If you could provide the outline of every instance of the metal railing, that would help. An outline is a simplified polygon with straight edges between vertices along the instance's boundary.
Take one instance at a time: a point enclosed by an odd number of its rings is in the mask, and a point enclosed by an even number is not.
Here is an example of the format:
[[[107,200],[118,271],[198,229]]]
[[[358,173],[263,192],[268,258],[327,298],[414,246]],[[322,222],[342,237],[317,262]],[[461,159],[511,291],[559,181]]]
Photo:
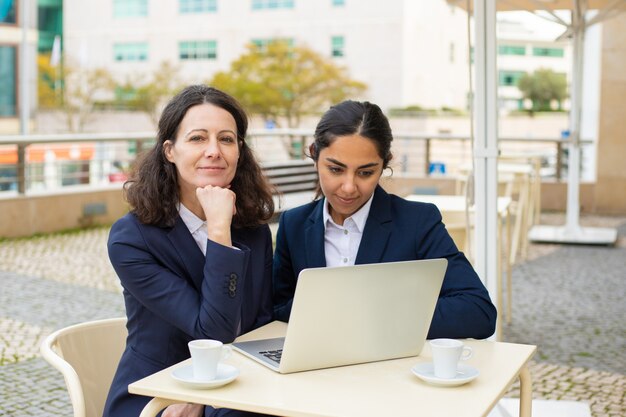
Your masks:
[[[95,186],[123,182],[127,170],[140,152],[153,144],[155,139],[155,132],[137,132],[133,133],[99,133],[40,135],[20,135],[0,136],[0,194],[24,194],[38,191],[53,192],[77,185]],[[392,167],[395,172],[420,176],[439,175],[455,175],[459,166],[471,164],[471,149],[470,136],[464,135],[414,133],[401,132],[394,134]],[[276,162],[305,158],[306,150],[313,139],[313,131],[306,129],[258,129],[249,131],[249,142],[262,162]],[[565,155],[567,141],[560,138],[538,138],[500,137],[499,146],[502,155],[527,155],[541,158],[542,176],[559,181],[566,170]],[[584,140],[582,145],[591,146],[592,140]],[[441,166],[446,167],[444,172],[440,171]]]

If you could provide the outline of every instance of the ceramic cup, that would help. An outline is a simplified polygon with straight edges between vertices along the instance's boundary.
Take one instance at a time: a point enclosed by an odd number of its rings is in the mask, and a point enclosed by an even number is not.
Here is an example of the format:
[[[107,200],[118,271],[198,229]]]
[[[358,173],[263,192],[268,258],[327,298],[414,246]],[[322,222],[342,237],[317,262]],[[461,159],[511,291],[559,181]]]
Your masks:
[[[204,381],[212,380],[216,378],[218,365],[220,361],[227,358],[231,354],[232,350],[231,346],[226,346],[221,342],[217,340],[203,339],[197,339],[189,342],[188,344],[192,360],[192,366],[194,379]]]
[[[469,359],[472,355],[472,348],[464,345],[461,341],[453,339],[436,339],[429,341],[433,360],[434,374],[437,378],[448,379],[455,378],[457,374],[458,362],[461,360]]]

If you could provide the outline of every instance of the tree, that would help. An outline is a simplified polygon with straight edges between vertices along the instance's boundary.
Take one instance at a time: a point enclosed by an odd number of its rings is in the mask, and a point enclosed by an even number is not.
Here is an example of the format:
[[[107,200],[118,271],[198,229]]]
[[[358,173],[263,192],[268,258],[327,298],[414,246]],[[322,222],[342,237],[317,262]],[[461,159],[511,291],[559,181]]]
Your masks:
[[[114,84],[111,74],[103,68],[84,69],[74,64],[70,58],[66,56],[59,67],[50,65],[49,58],[41,54],[38,59],[39,79],[38,88],[39,102],[42,107],[60,110],[65,119],[68,132],[80,132],[93,114],[94,108],[97,101],[111,96]]]
[[[37,59],[39,79],[38,80],[38,105],[42,108],[58,108],[60,104],[60,99],[56,96],[55,86],[57,75],[56,68],[51,65],[49,55],[43,54],[39,54]]]
[[[152,123],[156,128],[164,104],[175,94],[182,88],[183,84],[180,79],[179,74],[179,68],[164,60],[157,69],[150,75],[148,82],[141,82],[147,78],[143,75],[127,80],[125,84],[117,86],[116,90],[126,92],[127,98],[122,100],[131,107],[137,110],[147,113]]]
[[[267,120],[271,119],[278,123],[279,119],[284,118],[290,128],[298,126],[303,115],[322,111],[327,106],[364,92],[368,87],[363,83],[350,79],[345,68],[341,67],[310,49],[303,46],[292,47],[286,42],[277,41],[267,44],[266,48],[250,45],[247,52],[231,63],[230,71],[216,73],[209,84],[234,95],[250,112],[259,114]]]
[[[93,115],[95,105],[98,100],[102,100],[112,95],[114,84],[112,75],[106,70],[102,68],[84,69],[67,63],[65,59],[62,72],[63,76],[62,99],[62,109],[66,116],[67,127],[70,132],[81,132],[87,122]]]
[[[522,93],[525,99],[530,99],[533,105],[529,111],[531,115],[536,111],[548,111],[552,110],[551,105],[552,101],[557,101],[560,109],[561,103],[567,96],[567,83],[564,75],[556,73],[550,69],[538,69],[532,74],[525,74],[518,80],[518,87]]]

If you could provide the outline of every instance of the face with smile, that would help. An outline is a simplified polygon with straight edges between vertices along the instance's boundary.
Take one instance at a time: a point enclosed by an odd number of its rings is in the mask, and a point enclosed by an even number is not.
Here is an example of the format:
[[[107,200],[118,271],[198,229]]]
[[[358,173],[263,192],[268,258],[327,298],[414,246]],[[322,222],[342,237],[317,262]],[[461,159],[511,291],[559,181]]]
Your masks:
[[[345,219],[349,217],[357,211],[369,200],[377,185],[383,170],[383,159],[379,156],[378,151],[373,141],[358,134],[337,137],[331,144],[320,151],[316,163],[321,189],[329,204],[329,210],[332,218],[337,224],[342,225]]]
[[[174,141],[168,140],[164,142],[164,150],[167,160],[175,164],[177,171],[181,202],[188,208],[194,207],[196,203],[196,188],[210,185],[220,187],[228,187],[235,176],[239,154],[239,148],[237,138],[237,128],[235,120],[229,112],[212,104],[204,103],[188,109],[180,124]]]

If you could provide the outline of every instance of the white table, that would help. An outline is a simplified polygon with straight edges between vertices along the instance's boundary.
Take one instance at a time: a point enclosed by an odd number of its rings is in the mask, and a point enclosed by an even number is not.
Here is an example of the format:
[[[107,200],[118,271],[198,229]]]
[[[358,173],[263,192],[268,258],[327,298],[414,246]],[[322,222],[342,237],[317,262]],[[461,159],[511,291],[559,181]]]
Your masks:
[[[497,202],[497,210],[501,220],[498,224],[498,235],[499,239],[497,249],[498,265],[501,265],[502,251],[502,238],[504,233],[502,229],[502,223],[504,223],[506,232],[505,261],[507,283],[507,315],[506,313],[507,322],[510,322],[512,313],[511,309],[512,301],[511,281],[512,267],[512,259],[510,255],[513,239],[511,233],[511,229],[509,208],[512,200],[510,197],[498,197]],[[439,209],[442,215],[445,224],[447,219],[452,217],[456,219],[465,217],[467,205],[465,196],[459,195],[425,195],[413,194],[405,197],[407,200],[425,202],[435,204]],[[499,312],[502,306],[502,267],[498,267],[498,273],[497,298],[496,302]],[[498,338],[500,340],[501,326],[498,322]],[[468,212],[473,213],[473,207],[470,207]],[[500,315],[498,315],[498,321],[500,321]]]
[[[528,233],[531,226],[538,222],[541,208],[541,161],[539,157],[527,156],[522,157],[511,155],[507,156],[500,156],[498,162],[498,181],[507,185],[505,195],[511,197],[513,193],[517,195],[515,214],[515,222],[510,254],[510,262],[514,264],[519,249],[522,259],[526,258],[528,247]],[[472,166],[468,164],[461,165],[460,171],[466,175],[472,170]]]
[[[372,363],[281,375],[236,352],[226,362],[240,369],[240,374],[234,382],[219,388],[207,390],[187,388],[171,378],[170,373],[177,367],[189,364],[189,359],[129,385],[129,393],[154,397],[141,413],[141,417],[152,417],[169,404],[180,402],[189,402],[283,416],[304,417],[368,417],[393,416],[398,417],[431,416],[477,417],[486,415],[518,377],[521,385],[520,417],[531,417],[532,388],[527,363],[536,350],[536,346],[483,341],[468,340],[467,344],[474,348],[474,354],[466,363],[477,368],[481,374],[473,381],[460,387],[442,387],[429,385],[416,377],[410,370],[415,364],[431,361],[430,349],[427,343],[420,356]],[[237,339],[250,340],[285,335],[287,324],[280,322],[274,322]]]
[[[465,211],[466,207],[466,201],[465,196],[459,195],[432,195],[412,194],[404,198],[411,201],[420,201],[435,204],[442,212],[447,211]],[[511,201],[511,197],[498,197],[497,204],[499,213],[505,213]]]

